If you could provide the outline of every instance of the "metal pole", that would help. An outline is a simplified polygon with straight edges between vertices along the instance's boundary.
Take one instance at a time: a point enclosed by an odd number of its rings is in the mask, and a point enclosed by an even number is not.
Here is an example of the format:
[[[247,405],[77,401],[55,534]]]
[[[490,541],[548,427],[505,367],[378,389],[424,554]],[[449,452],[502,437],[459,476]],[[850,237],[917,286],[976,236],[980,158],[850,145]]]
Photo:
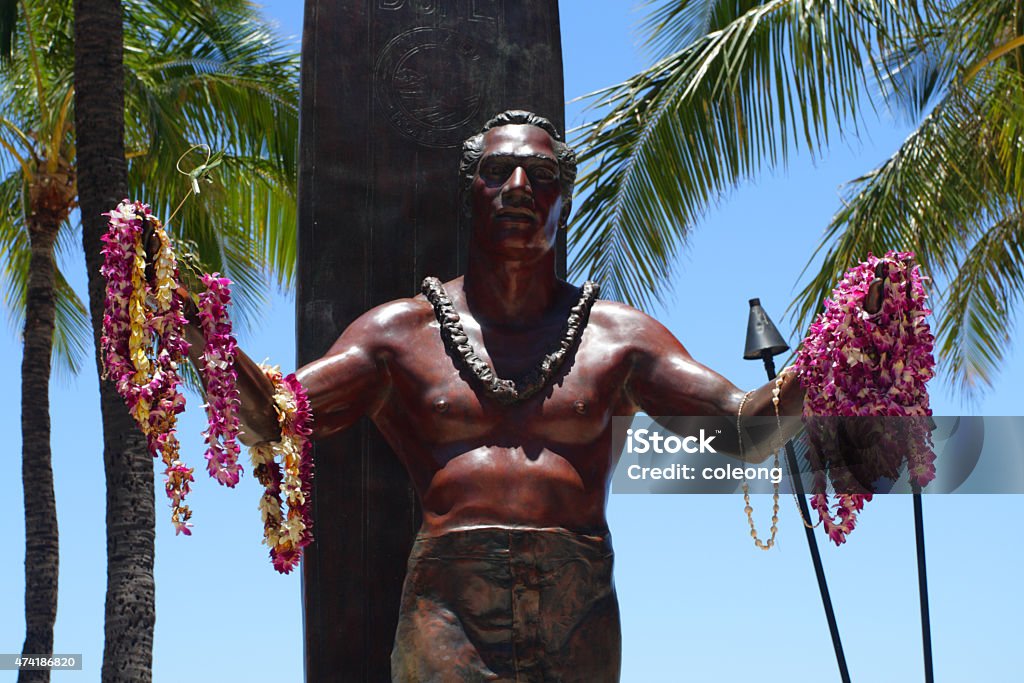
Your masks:
[[[927,584],[922,498],[920,486],[913,484],[913,502],[915,521],[915,530],[921,618],[923,651],[925,674],[925,683],[934,683],[929,606]]]
[[[851,681],[842,645],[837,623],[814,531],[802,523],[816,576],[820,595],[827,621],[842,682],[847,683]],[[791,440],[785,443],[789,473],[802,515],[802,519],[809,521],[811,517],[799,472],[794,448]],[[774,380],[777,375],[774,360],[769,350],[762,353],[762,357],[769,381]],[[919,558],[923,558],[923,534],[919,539]],[[923,559],[919,559],[919,570],[923,572]],[[928,666],[930,666],[930,646],[927,651]],[[923,603],[922,610],[925,615],[927,608]],[[930,678],[926,683],[932,683]]]

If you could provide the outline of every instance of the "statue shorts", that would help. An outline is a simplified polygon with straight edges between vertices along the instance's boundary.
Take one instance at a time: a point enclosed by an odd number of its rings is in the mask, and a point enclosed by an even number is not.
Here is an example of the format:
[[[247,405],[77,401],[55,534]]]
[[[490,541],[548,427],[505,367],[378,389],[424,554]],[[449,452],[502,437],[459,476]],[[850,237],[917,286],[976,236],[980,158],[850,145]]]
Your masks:
[[[619,679],[621,648],[618,604],[612,580],[613,554],[609,538],[576,534],[560,529],[484,527],[455,531],[437,537],[418,535],[409,558],[391,664],[392,683],[521,682],[559,682],[616,683]]]

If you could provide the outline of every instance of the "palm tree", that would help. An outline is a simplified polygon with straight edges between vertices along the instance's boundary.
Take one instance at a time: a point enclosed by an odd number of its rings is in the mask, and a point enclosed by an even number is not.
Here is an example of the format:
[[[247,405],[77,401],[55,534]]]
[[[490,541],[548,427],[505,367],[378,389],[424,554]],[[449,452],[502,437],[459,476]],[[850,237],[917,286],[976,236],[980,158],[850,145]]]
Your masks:
[[[766,169],[785,165],[788,153],[804,144],[812,154],[856,127],[878,102],[871,91],[881,87],[882,103],[914,118],[919,127],[886,162],[853,181],[818,250],[825,250],[824,263],[793,306],[805,325],[842,271],[866,255],[897,247],[915,251],[921,264],[943,284],[937,318],[940,357],[964,390],[990,383],[1009,343],[1012,303],[1024,295],[1024,181],[1024,37],[1024,9],[1010,0],[980,0],[897,3],[893,0],[772,0],[768,1],[670,0],[657,3],[643,29],[659,60],[644,72],[590,96],[603,109],[600,119],[581,128],[577,140],[585,170],[579,188],[592,191],[579,208],[571,241],[580,255],[574,270],[605,282],[610,295],[641,306],[661,298],[670,262],[703,212],[727,190]]]
[[[108,581],[105,610],[105,643],[101,678],[105,681],[151,680],[153,633],[155,613],[153,502],[150,458],[144,439],[110,381],[100,378],[100,393],[104,440],[104,467],[107,478]],[[79,199],[82,215],[82,240],[89,276],[89,302],[98,367],[103,363],[99,356],[104,287],[99,271],[101,260],[101,236],[105,230],[103,212],[128,195],[125,131],[122,0],[74,0],[74,47],[75,127],[77,150]],[[135,525],[130,510],[144,523]]]
[[[62,85],[44,80],[49,74],[35,43],[34,17],[26,12],[24,36],[24,58],[7,66],[24,66],[22,84],[34,100],[22,104],[21,111],[33,110],[34,116],[18,123],[10,91],[4,92],[4,116],[0,121],[3,128],[0,144],[17,166],[3,181],[9,216],[15,207],[22,209],[21,232],[4,231],[14,241],[10,265],[27,265],[23,292],[25,321],[22,372],[22,472],[24,491],[26,534],[25,589],[26,636],[23,654],[48,654],[53,652],[53,625],[56,617],[58,568],[58,534],[51,462],[48,390],[55,323],[57,285],[54,252],[58,233],[74,205],[76,189],[67,124],[71,89],[65,82],[62,102],[54,106]],[[20,671],[19,681],[49,681],[49,672]],[[27,264],[24,255],[24,242],[28,243]]]
[[[293,271],[297,122],[297,58],[285,53],[249,3],[226,0],[138,0],[75,3],[79,14],[74,18],[70,1],[4,0],[0,7],[0,47],[11,45],[1,78],[0,167],[6,174],[0,184],[0,243],[8,257],[3,266],[7,298],[15,312],[25,311],[25,358],[23,368],[23,450],[27,548],[26,577],[27,652],[51,652],[57,589],[57,536],[46,400],[52,348],[66,365],[77,366],[85,350],[86,310],[54,267],[54,248],[71,242],[70,212],[80,198],[94,337],[98,341],[104,285],[99,275],[99,236],[106,228],[100,214],[128,194],[150,200],[158,214],[167,215],[189,183],[174,169],[180,155],[198,141],[226,150],[224,172],[202,193],[205,201],[188,203],[172,229],[181,242],[190,244],[206,267],[235,278],[243,316],[259,302],[268,267],[282,286],[290,283]],[[107,486],[108,582],[103,681],[150,680],[153,615],[153,467],[144,442],[110,383],[101,380]],[[124,70],[119,67],[123,34]],[[125,31],[120,32],[123,3]]]

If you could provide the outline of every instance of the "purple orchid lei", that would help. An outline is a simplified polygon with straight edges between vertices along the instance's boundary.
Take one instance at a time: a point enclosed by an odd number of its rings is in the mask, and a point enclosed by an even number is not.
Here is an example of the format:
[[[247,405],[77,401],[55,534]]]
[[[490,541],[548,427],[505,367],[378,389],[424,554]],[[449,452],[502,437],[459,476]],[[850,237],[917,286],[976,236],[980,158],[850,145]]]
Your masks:
[[[238,413],[240,402],[234,363],[237,348],[227,308],[231,301],[230,290],[231,281],[216,273],[203,275],[202,280],[208,289],[199,296],[198,308],[201,328],[204,332],[205,344],[201,371],[204,377],[207,402],[205,406],[208,418],[208,429],[203,433],[208,447],[206,455],[208,474],[222,484],[233,488],[240,479],[242,468],[238,461],[240,450],[238,439],[240,428]]]
[[[177,533],[191,534],[191,511],[183,502],[190,491],[194,470],[181,462],[176,434],[176,415],[184,410],[185,399],[178,389],[182,381],[177,371],[190,346],[184,339],[185,320],[182,301],[176,296],[179,274],[169,238],[146,204],[125,200],[109,213],[109,231],[104,237],[102,275],[108,280],[101,343],[105,378],[111,378],[146,437],[150,452],[165,462],[165,488],[172,505],[172,521]],[[282,434],[280,441],[263,443],[251,449],[255,476],[267,489],[260,502],[273,567],[286,574],[297,566],[304,548],[313,540],[311,506],[313,469],[311,434],[312,415],[307,394],[293,373],[285,377],[276,369],[264,369],[276,388],[274,399]],[[206,384],[208,428],[204,433],[207,445],[207,471],[220,483],[234,488],[243,472],[238,460],[239,411],[240,403],[235,365],[237,347],[228,314],[231,281],[216,274],[201,277],[207,289],[198,299],[199,318],[205,341],[201,372]],[[146,221],[153,225],[161,246],[153,264],[154,283],[148,282],[142,238]],[[282,492],[288,508],[287,519],[282,519]]]
[[[177,414],[184,410],[185,400],[178,388],[182,381],[177,370],[189,347],[182,334],[185,321],[181,304],[172,294],[178,274],[175,259],[165,232],[146,204],[126,200],[108,214],[110,230],[102,237],[104,261],[101,272],[107,280],[101,349],[104,363],[104,377],[112,380],[146,437],[149,451],[165,463],[165,490],[172,507],[172,522],[177,533],[189,534],[191,511],[183,502],[190,490],[194,470],[182,464],[176,430]],[[150,286],[145,275],[145,257],[142,244],[143,227],[147,221],[153,225],[162,246],[154,262],[155,286]]]
[[[926,296],[918,265],[911,265],[913,253],[889,251],[882,259],[872,256],[848,272],[825,303],[825,310],[814,322],[797,355],[795,369],[806,392],[803,414],[807,418],[819,416],[877,416],[918,417],[931,415],[926,384],[934,375],[933,338],[925,317],[932,312],[924,306]],[[876,445],[867,478],[896,477],[905,458],[911,483],[923,487],[936,476],[930,434],[923,420],[900,420],[895,428],[885,429]],[[830,470],[836,494],[833,517],[825,488],[824,468],[816,468],[815,487],[811,505],[818,513],[831,540],[840,546],[856,526],[857,514],[872,497],[871,493],[851,493],[850,469],[834,468]],[[880,262],[886,271],[881,310],[872,316],[863,311],[863,302]],[[828,421],[809,421],[808,436],[817,445],[834,443],[834,434],[826,434]]]

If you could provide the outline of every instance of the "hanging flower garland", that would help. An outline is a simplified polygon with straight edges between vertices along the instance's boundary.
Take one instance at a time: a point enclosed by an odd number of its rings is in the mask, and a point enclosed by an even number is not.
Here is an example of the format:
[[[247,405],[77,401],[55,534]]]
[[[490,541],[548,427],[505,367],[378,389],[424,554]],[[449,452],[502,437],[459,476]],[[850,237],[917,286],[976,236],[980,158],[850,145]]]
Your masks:
[[[905,459],[911,483],[922,488],[935,477],[930,433],[924,419],[872,421],[872,425],[845,420],[844,429],[875,429],[870,455],[854,467],[844,465],[835,452],[838,423],[818,416],[863,416],[922,417],[931,415],[926,384],[934,375],[933,338],[925,317],[932,312],[924,306],[926,295],[918,266],[912,264],[913,253],[889,251],[882,259],[869,255],[867,260],[847,272],[811,328],[799,351],[794,368],[807,393],[803,412],[813,453],[822,460],[815,467],[815,491],[811,502],[832,541],[840,546],[856,526],[857,514],[872,497],[871,492],[857,493],[859,482],[872,482],[882,477],[895,479]],[[871,316],[863,310],[864,299],[880,265],[884,279],[881,309]],[[825,471],[828,467],[836,495],[832,514],[825,488]],[[885,424],[880,431],[877,422]]]
[[[177,370],[191,346],[184,340],[185,318],[179,291],[179,273],[169,238],[146,204],[126,200],[108,214],[109,228],[104,240],[102,273],[107,280],[101,347],[105,378],[111,378],[145,435],[150,452],[165,462],[165,488],[172,505],[172,522],[177,533],[190,534],[192,511],[183,502],[190,491],[194,470],[182,463],[176,432],[177,414],[184,410],[186,400],[179,390],[181,379]],[[267,490],[260,503],[265,529],[265,542],[270,546],[272,563],[279,572],[288,573],[297,565],[303,548],[312,541],[311,501],[313,468],[310,438],[312,418],[307,394],[293,374],[283,377],[278,369],[264,369],[275,387],[274,402],[282,434],[281,441],[264,443],[251,450],[255,474]],[[237,348],[228,314],[231,281],[215,274],[201,276],[207,290],[198,298],[198,320],[205,340],[200,370],[205,386],[208,428],[204,433],[208,474],[222,484],[233,488],[242,476],[238,444],[240,403],[235,366]],[[161,244],[153,262],[153,278],[147,278],[143,236],[148,223]],[[282,519],[282,492],[288,508],[287,519]]]
[[[242,468],[238,461],[240,450],[237,439],[240,429],[238,410],[240,404],[235,366],[236,344],[227,310],[231,300],[230,291],[231,281],[215,273],[203,275],[202,281],[208,289],[199,296],[198,315],[205,342],[202,367],[207,403],[208,429],[203,433],[208,447],[206,454],[208,474],[223,485],[234,487],[240,479]]]
[[[260,366],[274,387],[274,404],[281,432],[280,441],[260,443],[250,449],[254,475],[266,489],[259,504],[264,526],[264,543],[270,547],[270,556],[274,567],[281,573],[288,573],[298,564],[303,548],[312,541],[312,522],[311,505],[313,468],[311,436],[312,415],[308,398],[304,389],[293,374],[284,377],[277,367]],[[282,493],[288,508],[286,519],[282,511]]]
[[[109,231],[103,238],[104,264],[100,271],[108,281],[101,344],[105,377],[112,380],[146,437],[150,452],[165,463],[165,489],[172,506],[171,519],[177,533],[189,534],[191,511],[183,502],[190,490],[194,472],[180,460],[180,446],[176,434],[177,414],[184,410],[185,400],[178,388],[181,382],[177,369],[189,347],[182,334],[185,321],[180,301],[173,295],[178,276],[176,262],[165,231],[145,204],[125,201],[109,214]],[[155,285],[147,283],[142,235],[146,222],[152,225],[160,247],[153,264]]]

